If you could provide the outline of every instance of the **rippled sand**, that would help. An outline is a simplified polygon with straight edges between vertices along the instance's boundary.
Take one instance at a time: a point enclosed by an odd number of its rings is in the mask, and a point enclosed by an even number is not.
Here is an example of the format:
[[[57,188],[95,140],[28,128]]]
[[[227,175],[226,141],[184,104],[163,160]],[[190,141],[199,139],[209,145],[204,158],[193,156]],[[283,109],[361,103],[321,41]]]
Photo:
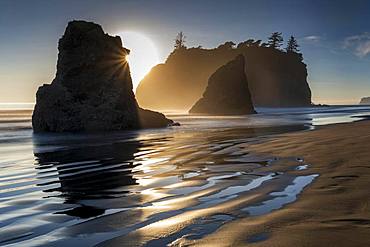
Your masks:
[[[268,119],[280,120],[269,116],[262,119],[258,116],[250,118],[232,118],[225,120],[214,118],[182,118],[183,127],[170,129],[98,134],[51,134],[33,135],[29,127],[29,120],[13,122],[12,128],[4,124],[0,146],[1,163],[0,184],[0,245],[19,246],[167,246],[202,245],[215,246],[230,245],[299,246],[302,241],[315,244],[305,230],[313,234],[331,234],[331,226],[336,231],[341,227],[346,231],[355,228],[369,230],[366,217],[343,217],[337,213],[347,213],[336,208],[346,205],[339,195],[347,181],[356,181],[359,175],[340,170],[344,158],[334,152],[345,150],[348,161],[354,162],[359,156],[347,156],[353,151],[349,142],[352,126],[346,129],[347,136],[342,138],[333,127],[312,131],[310,125],[296,120],[281,119],[282,125],[271,124]],[[355,200],[360,204],[350,209],[354,212],[360,208],[368,212],[368,200]],[[362,183],[353,195],[367,197]],[[358,239],[366,240],[358,230]],[[325,208],[331,213],[330,217],[324,214]],[[358,172],[368,170],[359,167]],[[306,119],[306,114],[299,117]],[[362,133],[362,138],[369,136]],[[317,219],[322,221],[319,225]]]

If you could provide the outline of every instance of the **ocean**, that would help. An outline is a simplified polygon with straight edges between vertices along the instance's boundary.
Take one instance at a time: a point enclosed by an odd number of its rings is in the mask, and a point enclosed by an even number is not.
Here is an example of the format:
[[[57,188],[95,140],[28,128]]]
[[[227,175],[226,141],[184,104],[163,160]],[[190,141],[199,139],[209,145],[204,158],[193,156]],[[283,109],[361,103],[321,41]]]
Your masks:
[[[299,199],[299,194],[321,174],[309,173],[310,165],[298,154],[292,157],[273,157],[268,154],[252,153],[248,148],[251,144],[275,139],[292,132],[301,131],[311,131],[326,125],[366,120],[370,115],[370,106],[339,106],[304,108],[257,108],[258,115],[226,117],[194,116],[171,113],[166,116],[182,124],[178,127],[104,133],[93,133],[33,134],[31,124],[32,104],[0,104],[0,246],[175,246],[203,238],[226,224],[245,217],[262,217]],[[269,236],[258,236],[250,242],[262,240]],[[251,199],[258,194],[258,199]]]

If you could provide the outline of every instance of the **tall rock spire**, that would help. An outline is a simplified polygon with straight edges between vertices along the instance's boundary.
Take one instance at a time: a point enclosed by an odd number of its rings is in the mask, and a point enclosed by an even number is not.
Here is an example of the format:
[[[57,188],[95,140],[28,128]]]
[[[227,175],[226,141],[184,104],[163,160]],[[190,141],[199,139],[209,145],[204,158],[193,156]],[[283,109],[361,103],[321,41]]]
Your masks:
[[[58,51],[59,50],[56,76],[52,83],[40,87],[37,92],[36,103],[32,119],[34,131],[48,131],[52,132],[75,131],[98,131],[131,129],[145,127],[163,127],[173,122],[165,118],[163,114],[141,109],[138,105],[133,92],[130,71],[126,58],[129,53],[128,49],[122,47],[121,37],[115,37],[105,34],[101,26],[92,22],[80,21],[71,21],[68,25],[63,36],[59,41]]]

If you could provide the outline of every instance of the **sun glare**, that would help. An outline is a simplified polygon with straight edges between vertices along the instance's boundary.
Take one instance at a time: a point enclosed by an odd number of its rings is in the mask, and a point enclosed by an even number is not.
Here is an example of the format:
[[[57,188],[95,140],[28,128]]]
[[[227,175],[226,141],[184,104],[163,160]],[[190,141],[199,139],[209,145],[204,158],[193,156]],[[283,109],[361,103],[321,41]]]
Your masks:
[[[133,82],[133,87],[134,93],[141,79],[142,80],[152,67],[159,63],[159,58],[157,49],[155,45],[151,39],[141,33],[130,31],[125,31],[117,34],[121,37],[122,41],[124,47],[130,49],[130,55],[127,57],[130,67],[131,74]]]

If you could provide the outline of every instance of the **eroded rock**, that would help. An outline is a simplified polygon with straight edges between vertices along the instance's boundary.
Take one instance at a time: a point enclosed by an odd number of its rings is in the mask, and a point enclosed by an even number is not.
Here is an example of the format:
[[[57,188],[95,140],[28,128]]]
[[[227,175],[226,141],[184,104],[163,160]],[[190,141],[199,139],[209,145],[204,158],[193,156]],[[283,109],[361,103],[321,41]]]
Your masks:
[[[288,53],[275,49],[258,45],[253,43],[248,45],[241,43],[236,47],[227,46],[225,44],[213,49],[197,48],[187,48],[177,49],[172,52],[164,63],[157,65],[151,69],[150,73],[141,81],[136,91],[136,97],[140,105],[149,109],[161,110],[166,109],[188,111],[202,95],[207,85],[207,81],[211,74],[218,68],[234,58],[239,54],[243,54],[246,59],[245,73],[246,73],[253,102],[255,107],[304,107],[311,106],[311,91],[307,81],[307,68],[303,60],[302,54],[292,52]]]
[[[122,47],[121,37],[115,37],[105,34],[101,26],[92,22],[80,21],[72,21],[68,25],[63,36],[59,41],[58,50],[59,50],[56,76],[51,84],[45,84],[39,88],[36,97],[36,103],[32,119],[33,130],[37,132],[44,131],[56,132],[73,131],[97,131],[118,130],[157,127],[164,127],[174,122],[166,118],[163,114],[142,109],[138,105],[132,90],[132,83],[129,66],[126,57],[129,53],[128,49]]]
[[[244,55],[238,55],[235,59],[217,69],[209,78],[207,87],[201,99],[196,102],[194,106],[190,109],[189,113],[220,115],[236,115],[253,114],[255,112],[248,86],[248,82],[244,71],[245,63]]]

